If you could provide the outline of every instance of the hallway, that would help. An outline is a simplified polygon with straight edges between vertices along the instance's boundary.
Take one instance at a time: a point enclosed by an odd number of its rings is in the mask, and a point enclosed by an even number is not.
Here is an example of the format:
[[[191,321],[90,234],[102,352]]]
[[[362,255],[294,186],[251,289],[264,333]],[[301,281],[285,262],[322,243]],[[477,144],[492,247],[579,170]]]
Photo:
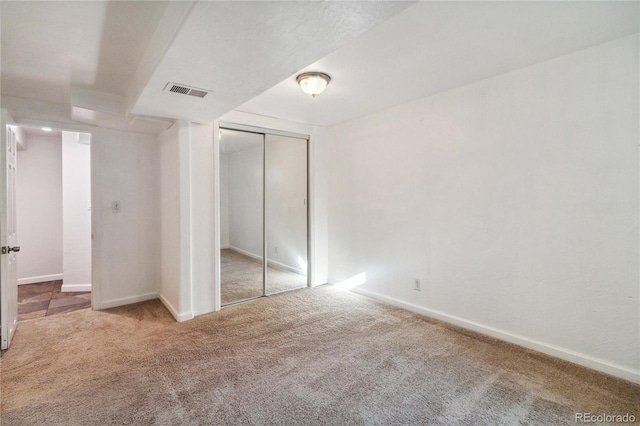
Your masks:
[[[18,286],[18,321],[20,321],[74,311],[91,307],[91,292],[61,292],[62,280],[45,282]]]

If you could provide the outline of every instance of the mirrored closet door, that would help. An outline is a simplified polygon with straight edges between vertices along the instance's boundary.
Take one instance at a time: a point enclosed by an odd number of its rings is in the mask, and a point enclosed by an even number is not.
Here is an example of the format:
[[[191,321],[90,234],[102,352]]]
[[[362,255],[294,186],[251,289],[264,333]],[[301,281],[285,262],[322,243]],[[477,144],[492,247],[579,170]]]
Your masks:
[[[265,129],[225,127],[221,125],[220,136],[220,187],[221,301],[223,306],[308,286],[308,138],[303,135],[293,135],[280,132],[272,133]]]
[[[263,267],[262,263],[264,246],[263,231],[264,143],[264,135],[257,134],[221,129],[220,150],[220,180],[221,276],[221,301],[223,305],[230,303],[262,296],[264,292],[263,283]]]
[[[266,135],[265,155],[266,245],[267,260],[266,289],[268,295],[307,286],[307,141],[302,139],[273,135]]]

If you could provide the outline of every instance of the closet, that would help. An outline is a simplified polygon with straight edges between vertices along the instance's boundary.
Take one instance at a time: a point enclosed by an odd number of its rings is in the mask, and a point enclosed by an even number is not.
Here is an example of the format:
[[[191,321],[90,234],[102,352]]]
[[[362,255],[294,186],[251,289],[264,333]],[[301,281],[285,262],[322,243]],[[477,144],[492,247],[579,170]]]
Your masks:
[[[240,125],[220,124],[220,186],[221,304],[224,306],[278,293],[299,289],[309,285],[308,244],[308,136]]]

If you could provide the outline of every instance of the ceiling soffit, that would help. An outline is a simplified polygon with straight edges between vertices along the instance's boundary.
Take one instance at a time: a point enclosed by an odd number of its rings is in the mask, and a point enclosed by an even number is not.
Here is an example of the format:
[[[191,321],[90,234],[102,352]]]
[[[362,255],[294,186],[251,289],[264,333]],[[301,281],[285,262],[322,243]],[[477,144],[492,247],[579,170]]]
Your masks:
[[[132,114],[188,119],[194,121],[209,122],[275,85],[299,69],[325,56],[410,6],[410,2],[268,2],[199,2],[193,6],[184,22],[131,108]],[[201,99],[163,91],[168,81],[204,89],[211,93]]]

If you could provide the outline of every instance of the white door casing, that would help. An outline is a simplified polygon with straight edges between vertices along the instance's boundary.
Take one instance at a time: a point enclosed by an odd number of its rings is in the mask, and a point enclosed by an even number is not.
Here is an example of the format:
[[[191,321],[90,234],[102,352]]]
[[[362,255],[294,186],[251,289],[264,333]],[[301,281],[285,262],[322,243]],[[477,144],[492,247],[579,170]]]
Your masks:
[[[0,244],[2,251],[0,258],[0,317],[1,325],[0,330],[2,350],[8,349],[17,325],[17,258],[16,253],[19,249],[17,245],[16,202],[15,193],[16,163],[16,153],[17,147],[15,130],[12,126],[8,125],[9,117],[6,110],[1,110],[0,115],[1,140],[0,145]]]

